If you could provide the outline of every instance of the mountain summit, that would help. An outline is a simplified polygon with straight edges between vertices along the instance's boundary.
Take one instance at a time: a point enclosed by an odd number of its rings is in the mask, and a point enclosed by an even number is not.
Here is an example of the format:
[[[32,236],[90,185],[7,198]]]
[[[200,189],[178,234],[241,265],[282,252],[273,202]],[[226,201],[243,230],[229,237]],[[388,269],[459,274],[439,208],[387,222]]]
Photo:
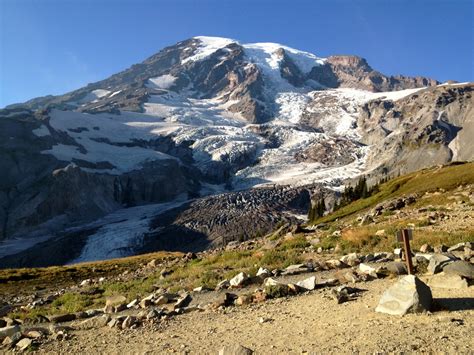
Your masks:
[[[0,257],[16,265],[60,263],[116,257],[154,249],[197,250],[272,229],[281,219],[294,219],[306,212],[314,194],[335,194],[346,180],[365,173],[377,178],[385,174],[411,171],[436,164],[473,159],[473,84],[441,84],[434,80],[420,77],[386,76],[372,69],[365,59],[355,56],[333,56],[324,58],[275,43],[242,44],[230,39],[214,37],[195,37],[166,48],[142,62],[108,78],[63,95],[38,98],[0,110],[0,195]]]

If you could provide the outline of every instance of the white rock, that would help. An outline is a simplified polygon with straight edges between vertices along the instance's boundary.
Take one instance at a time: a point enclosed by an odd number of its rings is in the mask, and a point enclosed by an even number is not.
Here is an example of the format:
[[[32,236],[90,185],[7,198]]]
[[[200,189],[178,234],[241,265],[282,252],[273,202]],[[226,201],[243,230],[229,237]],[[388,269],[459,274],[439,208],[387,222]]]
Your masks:
[[[377,278],[377,276],[376,269],[366,264],[362,263],[360,263],[358,268],[361,273],[369,275],[375,278]]]
[[[272,274],[271,273],[268,269],[260,267],[256,274],[256,276],[265,278],[266,277],[267,277]]]
[[[237,288],[238,287],[242,287],[244,284],[248,279],[248,275],[246,275],[246,274],[242,272],[238,274],[233,278],[229,281],[231,287]]]
[[[25,350],[32,344],[32,340],[28,338],[23,338],[16,344],[16,348],[20,349],[19,350],[19,351],[23,351]]]
[[[432,294],[429,287],[414,275],[408,275],[400,278],[396,283],[386,290],[382,296],[376,309],[376,312],[385,313],[393,315],[403,315],[409,313],[417,313],[430,310],[432,303]]]
[[[312,276],[308,278],[300,281],[296,283],[296,285],[307,290],[314,290],[316,286],[316,277],[314,276]]]
[[[264,287],[280,285],[281,283],[276,280],[272,278],[269,278],[265,279],[264,283]]]

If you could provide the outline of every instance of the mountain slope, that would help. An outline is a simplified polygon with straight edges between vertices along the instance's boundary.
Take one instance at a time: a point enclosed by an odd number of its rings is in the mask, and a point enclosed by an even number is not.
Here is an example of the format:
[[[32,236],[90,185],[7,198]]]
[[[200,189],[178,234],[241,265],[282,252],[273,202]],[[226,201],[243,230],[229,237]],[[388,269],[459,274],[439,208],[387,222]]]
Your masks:
[[[337,56],[326,58],[273,43],[242,44],[229,38],[195,37],[164,49],[144,61],[106,79],[60,96],[39,98],[0,110],[0,169],[5,172],[0,179],[0,237],[5,255],[23,250],[39,242],[67,240],[94,220],[108,214],[127,215],[122,208],[151,204],[143,218],[151,222],[167,209],[166,204],[184,203],[180,209],[207,207],[202,219],[216,221],[204,228],[198,227],[185,219],[175,222],[175,211],[163,217],[170,226],[176,223],[189,234],[199,239],[192,247],[208,245],[223,232],[230,233],[228,240],[271,229],[280,217],[287,220],[306,213],[312,195],[327,189],[337,190],[345,179],[369,172],[375,175],[419,168],[459,160],[472,160],[473,152],[469,139],[472,128],[472,84],[441,85],[432,79],[385,76],[373,70],[364,59],[352,56]],[[156,236],[155,226],[145,223],[141,232],[127,244],[103,244],[100,257],[126,255],[141,251],[144,232]],[[242,207],[253,211],[267,211],[272,217],[250,225],[246,214],[238,212]],[[226,218],[217,218],[221,208],[235,210],[232,224],[248,226],[248,230],[235,232]],[[67,257],[78,258],[85,243],[80,243]],[[289,195],[302,196],[309,193],[295,207]],[[93,223],[103,226],[119,217],[110,217]],[[235,191],[250,189],[248,198]],[[132,225],[142,217],[134,215],[129,218]],[[201,202],[199,198],[220,193],[215,197]],[[157,248],[170,243],[152,242]],[[260,194],[266,196],[263,202],[256,198]]]

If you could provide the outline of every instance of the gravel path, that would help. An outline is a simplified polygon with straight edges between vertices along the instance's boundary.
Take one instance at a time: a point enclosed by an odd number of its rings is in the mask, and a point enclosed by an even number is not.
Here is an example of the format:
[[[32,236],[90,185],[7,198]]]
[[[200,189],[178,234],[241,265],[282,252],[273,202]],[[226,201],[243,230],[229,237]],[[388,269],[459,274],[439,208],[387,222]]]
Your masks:
[[[216,354],[224,345],[239,344],[252,349],[258,354],[346,353],[401,352],[472,353],[474,348],[474,286],[464,289],[432,289],[438,310],[428,314],[409,315],[400,317],[376,313],[374,310],[383,291],[396,280],[384,279],[354,285],[367,290],[357,300],[339,304],[330,296],[330,289],[325,289],[286,299],[278,299],[255,305],[230,308],[224,311],[209,311],[191,313],[175,317],[159,325],[146,325],[133,330],[120,331],[106,327],[90,331],[75,331],[72,339],[61,342],[50,341],[40,346],[39,353],[111,353],[115,354],[144,353],[169,353]]]

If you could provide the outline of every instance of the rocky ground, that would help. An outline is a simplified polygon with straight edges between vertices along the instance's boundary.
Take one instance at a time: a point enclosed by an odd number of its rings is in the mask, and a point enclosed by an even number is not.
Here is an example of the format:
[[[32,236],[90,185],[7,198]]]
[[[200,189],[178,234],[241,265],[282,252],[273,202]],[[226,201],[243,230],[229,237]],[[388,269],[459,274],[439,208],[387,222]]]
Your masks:
[[[223,347],[239,344],[262,354],[342,353],[407,352],[426,352],[471,353],[474,344],[471,336],[474,328],[474,304],[472,287],[460,290],[444,289],[432,289],[435,300],[443,309],[425,314],[414,314],[398,317],[377,313],[374,310],[383,292],[395,280],[385,279],[367,283],[363,282],[353,285],[368,290],[354,301],[338,304],[330,295],[330,290],[313,291],[294,298],[283,298],[230,310],[194,312],[171,319],[158,325],[147,326],[125,331],[104,327],[94,331],[76,331],[71,339],[62,342],[50,341],[41,346],[39,353],[160,353],[164,352],[179,353],[218,353]]]
[[[473,343],[470,337],[474,323],[474,296],[473,289],[474,273],[473,254],[470,243],[461,243],[439,253],[418,253],[413,259],[422,284],[428,291],[418,288],[408,289],[400,286],[400,280],[406,280],[406,268],[393,253],[347,254],[340,258],[326,258],[271,271],[260,268],[255,276],[241,272],[231,279],[221,281],[213,291],[199,287],[190,292],[172,293],[160,288],[146,297],[130,301],[120,295],[107,297],[105,309],[42,317],[36,325],[5,317],[0,328],[0,337],[4,337],[2,350],[7,353],[16,350],[34,350],[40,353],[154,353],[169,352],[192,353],[215,353],[227,346],[223,354],[241,354],[232,347],[241,346],[259,353],[393,352],[420,351],[433,352],[470,353]],[[78,286],[87,291],[89,286],[102,280],[85,280]],[[389,310],[399,315],[388,315],[381,305]],[[187,261],[192,261],[193,255],[186,255]],[[386,289],[395,288],[391,295]],[[154,267],[152,261],[146,268]]]

